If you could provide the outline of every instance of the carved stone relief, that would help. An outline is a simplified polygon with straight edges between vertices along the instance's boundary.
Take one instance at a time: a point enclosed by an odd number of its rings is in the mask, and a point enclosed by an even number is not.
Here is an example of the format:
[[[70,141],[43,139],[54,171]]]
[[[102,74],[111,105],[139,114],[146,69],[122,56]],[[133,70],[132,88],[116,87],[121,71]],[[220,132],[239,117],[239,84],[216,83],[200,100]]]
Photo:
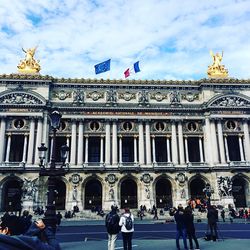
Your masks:
[[[219,191],[219,193],[220,197],[231,196],[232,196],[232,177],[228,176],[220,176],[216,178],[218,179],[217,180]]]
[[[119,99],[124,99],[125,101],[129,101],[136,98],[136,97],[135,93],[125,92],[123,93],[119,93],[118,96]]]
[[[87,94],[87,98],[90,98],[94,101],[96,101],[102,98],[104,98],[104,93],[96,92],[98,91],[95,91],[91,92]]]
[[[39,99],[36,97],[29,94],[23,93],[13,93],[5,95],[0,98],[0,103],[7,104],[43,104],[43,102]]]
[[[163,94],[160,92],[155,92],[157,93],[153,93],[150,95],[151,99],[153,99],[159,102],[160,102],[165,99],[167,99],[167,94]]]

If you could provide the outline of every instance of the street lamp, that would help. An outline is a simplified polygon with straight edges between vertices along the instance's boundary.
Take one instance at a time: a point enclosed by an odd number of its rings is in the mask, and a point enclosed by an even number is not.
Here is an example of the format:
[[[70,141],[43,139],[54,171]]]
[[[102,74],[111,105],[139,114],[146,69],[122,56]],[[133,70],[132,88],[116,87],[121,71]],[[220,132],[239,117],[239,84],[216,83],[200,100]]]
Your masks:
[[[38,147],[40,162],[40,176],[48,176],[48,185],[47,200],[47,204],[45,214],[43,220],[46,226],[52,227],[53,231],[56,232],[56,222],[57,224],[56,213],[55,201],[56,193],[56,177],[64,176],[66,172],[63,166],[65,166],[65,163],[69,149],[69,147],[65,145],[61,147],[61,153],[63,164],[60,168],[56,168],[55,160],[56,146],[56,132],[60,126],[61,114],[55,109],[50,115],[51,126],[53,134],[52,138],[53,142],[52,145],[52,149],[50,163],[49,167],[45,167],[44,161],[45,159],[47,149],[43,142],[40,147]]]

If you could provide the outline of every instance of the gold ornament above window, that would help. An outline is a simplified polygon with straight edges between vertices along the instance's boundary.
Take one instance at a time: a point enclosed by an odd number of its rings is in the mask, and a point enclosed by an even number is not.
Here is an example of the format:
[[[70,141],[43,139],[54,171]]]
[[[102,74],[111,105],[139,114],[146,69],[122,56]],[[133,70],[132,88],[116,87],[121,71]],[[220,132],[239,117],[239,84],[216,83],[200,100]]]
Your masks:
[[[214,54],[211,50],[210,53],[210,54],[213,60],[213,64],[208,66],[207,74],[209,78],[224,78],[228,77],[228,71],[225,67],[225,66],[221,64],[221,63],[223,56],[223,50],[221,54],[219,53]]]
[[[37,47],[33,48],[31,48],[26,50],[22,48],[22,50],[26,53],[25,58],[26,59],[20,60],[20,62],[18,66],[17,66],[19,73],[26,74],[35,74],[39,73],[39,72],[41,68],[39,62],[39,60],[35,60],[34,57]]]

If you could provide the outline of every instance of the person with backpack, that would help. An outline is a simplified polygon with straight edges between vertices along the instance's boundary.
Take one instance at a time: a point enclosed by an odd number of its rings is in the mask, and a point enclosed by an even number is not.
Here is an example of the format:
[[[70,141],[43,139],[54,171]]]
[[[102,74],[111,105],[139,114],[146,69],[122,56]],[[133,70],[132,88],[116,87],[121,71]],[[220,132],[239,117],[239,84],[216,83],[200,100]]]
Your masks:
[[[115,243],[117,239],[117,236],[120,231],[120,227],[119,224],[120,218],[118,214],[117,213],[117,207],[112,205],[111,207],[111,211],[106,216],[105,223],[106,229],[107,227],[108,237],[108,250],[114,250],[115,248]]]
[[[121,230],[123,239],[123,246],[124,250],[132,250],[132,238],[134,230],[134,217],[132,213],[131,215],[129,208],[125,208],[124,210],[124,214],[122,215],[120,219],[119,224],[121,226]]]

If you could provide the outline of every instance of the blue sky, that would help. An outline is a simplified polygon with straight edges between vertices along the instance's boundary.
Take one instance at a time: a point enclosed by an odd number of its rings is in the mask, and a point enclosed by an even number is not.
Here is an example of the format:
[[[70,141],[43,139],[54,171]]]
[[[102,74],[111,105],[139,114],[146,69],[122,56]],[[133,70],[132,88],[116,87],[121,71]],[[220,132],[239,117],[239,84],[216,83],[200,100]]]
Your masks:
[[[229,71],[230,78],[250,79],[250,0],[123,0],[28,0],[24,1],[12,0],[0,0],[0,74],[17,73],[17,66],[20,60],[24,58],[22,47],[26,49],[38,45],[35,58],[40,60],[42,75],[50,75],[54,77],[124,79],[123,72],[135,62],[140,61],[141,72],[130,76],[130,79],[165,79],[169,80],[174,79],[182,80],[206,78],[207,66],[213,62],[208,51],[219,52],[224,51],[223,63]],[[95,76],[94,65],[111,58],[111,71]]]

